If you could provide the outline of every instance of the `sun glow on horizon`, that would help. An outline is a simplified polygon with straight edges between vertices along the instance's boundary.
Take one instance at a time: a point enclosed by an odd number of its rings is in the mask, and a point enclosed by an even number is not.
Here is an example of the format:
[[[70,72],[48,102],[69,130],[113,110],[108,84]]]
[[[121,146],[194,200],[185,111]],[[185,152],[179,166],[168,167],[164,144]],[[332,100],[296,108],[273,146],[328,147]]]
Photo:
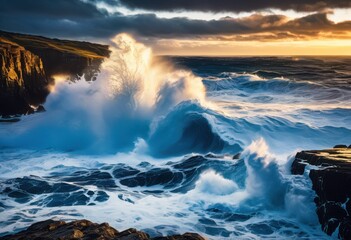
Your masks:
[[[176,40],[172,39],[164,39],[157,41],[154,47],[156,53],[160,55],[182,55],[195,56],[193,55],[202,56],[233,56],[238,55],[242,56],[247,55],[265,55],[269,56],[276,55],[313,55],[328,56],[326,55],[334,56],[338,55],[347,56],[351,56],[351,38],[349,39],[323,39],[317,40],[295,41],[290,40],[286,41],[276,41],[272,42],[268,41],[264,42],[260,41],[226,41],[194,40],[190,39],[188,40],[180,39]]]

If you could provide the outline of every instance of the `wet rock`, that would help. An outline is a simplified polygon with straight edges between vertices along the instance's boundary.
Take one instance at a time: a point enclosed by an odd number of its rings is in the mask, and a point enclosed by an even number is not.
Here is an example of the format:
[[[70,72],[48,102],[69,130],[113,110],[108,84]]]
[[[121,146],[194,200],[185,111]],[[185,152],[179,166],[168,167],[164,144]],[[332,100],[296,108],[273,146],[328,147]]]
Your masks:
[[[8,235],[0,238],[2,240],[47,240],[51,240],[55,239],[60,240],[68,240],[72,239],[89,240],[95,239],[100,240],[147,240],[151,239],[158,240],[204,240],[204,238],[197,234],[193,233],[186,233],[182,235],[177,235],[166,237],[161,237],[151,238],[147,233],[131,228],[121,232],[119,232],[115,229],[111,227],[106,223],[99,224],[93,223],[87,220],[78,220],[67,223],[63,221],[46,220],[46,221],[39,222],[32,225],[26,230],[20,232],[12,235]]]
[[[39,105],[36,110],[36,112],[45,112],[46,111],[44,107],[41,105]]]
[[[347,212],[343,208],[340,203],[338,203],[333,201],[329,201],[327,202],[322,204],[317,207],[317,212],[318,218],[322,226],[322,229],[329,235],[331,235],[336,229],[339,225],[342,220],[347,216]]]
[[[338,228],[340,239],[350,239],[351,226],[350,222],[351,202],[351,149],[344,145],[337,145],[332,149],[320,150],[304,151],[297,153],[294,161],[291,167],[291,172],[294,174],[298,174],[302,175],[304,173],[306,166],[311,165],[315,166],[309,171],[309,176],[312,182],[312,187],[316,194],[315,201],[317,208],[316,212],[323,231],[325,231],[328,235],[332,235]]]
[[[343,222],[340,224],[339,229],[339,238],[346,239],[351,239],[351,219],[350,217],[346,217],[348,218],[345,218]]]
[[[340,145],[336,145],[332,148],[347,148],[347,145],[346,145],[338,144]]]
[[[235,154],[232,158],[233,160],[240,159],[241,155],[241,153],[239,153]]]
[[[152,239],[154,240],[204,240],[204,238],[197,234],[193,233],[186,233],[182,235],[176,235],[168,237],[158,237]]]
[[[150,239],[149,235],[146,233],[135,230],[137,229],[131,228],[117,234],[116,239],[121,240],[146,240]]]

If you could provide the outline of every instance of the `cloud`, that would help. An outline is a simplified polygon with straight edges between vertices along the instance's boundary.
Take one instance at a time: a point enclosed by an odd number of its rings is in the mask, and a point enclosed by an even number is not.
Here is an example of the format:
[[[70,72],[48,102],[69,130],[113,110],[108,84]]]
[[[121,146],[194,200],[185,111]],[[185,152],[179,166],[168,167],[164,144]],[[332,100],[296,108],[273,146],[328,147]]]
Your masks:
[[[10,0],[0,0],[4,7],[0,8],[0,29],[10,31],[36,34],[55,37],[70,38],[92,38],[107,39],[120,32],[128,32],[143,38],[203,39],[218,38],[216,39],[243,41],[256,40],[254,41],[293,39],[298,40],[314,37],[332,38],[349,36],[351,25],[351,21],[336,23],[329,20],[327,16],[328,12],[322,12],[291,20],[284,15],[269,15],[253,14],[247,17],[237,18],[228,17],[217,20],[197,20],[185,18],[175,18],[167,19],[158,17],[154,14],[123,15],[119,13],[112,14],[98,8],[93,4],[94,0],[85,1],[77,0],[66,0],[54,1],[40,0],[32,1]]]
[[[174,11],[181,10],[219,12],[247,12],[271,8],[286,10],[292,9],[298,11],[305,11],[309,12],[314,11],[319,11],[328,8],[347,8],[351,7],[351,0],[277,0],[248,0],[244,1],[232,0],[164,0],[120,0],[121,3],[127,7],[133,9],[141,9],[159,11]]]
[[[5,14],[12,15],[15,17],[20,17],[20,15],[40,16],[47,18],[56,18],[67,17],[75,19],[80,19],[103,16],[105,13],[95,7],[95,5],[85,3],[79,0],[61,0],[57,1],[39,0],[32,1],[12,0],[0,0],[1,6],[0,14]],[[23,24],[27,24],[24,21]]]

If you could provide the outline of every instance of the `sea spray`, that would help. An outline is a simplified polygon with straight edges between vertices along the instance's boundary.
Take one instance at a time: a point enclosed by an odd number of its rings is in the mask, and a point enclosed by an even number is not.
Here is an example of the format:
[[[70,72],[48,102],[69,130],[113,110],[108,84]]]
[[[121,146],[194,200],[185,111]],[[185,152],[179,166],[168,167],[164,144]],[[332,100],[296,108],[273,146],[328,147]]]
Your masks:
[[[151,123],[163,115],[168,113],[175,106],[185,100],[194,100],[205,105],[205,89],[200,78],[195,76],[189,71],[175,69],[170,62],[158,57],[153,56],[151,49],[136,41],[127,34],[119,34],[112,41],[110,58],[106,59],[102,65],[100,74],[95,82],[88,82],[84,80],[84,75],[79,81],[63,81],[64,76],[57,75],[55,85],[50,87],[52,91],[45,104],[46,112],[29,116],[23,116],[21,122],[1,128],[0,146],[12,146],[28,148],[50,148],[67,151],[76,151],[93,153],[110,152],[121,152],[133,149],[134,143],[139,138],[147,140]]]
[[[130,106],[133,110],[137,109],[141,111],[168,111],[171,107],[184,100],[195,99],[203,103],[205,102],[205,89],[200,78],[195,76],[189,71],[175,69],[171,63],[160,57],[154,57],[151,49],[146,47],[142,44],[137,42],[130,36],[126,34],[120,34],[112,39],[113,44],[110,48],[111,52],[110,57],[102,65],[102,70],[99,77],[110,96],[124,102],[125,105]],[[105,84],[107,79],[108,84]]]

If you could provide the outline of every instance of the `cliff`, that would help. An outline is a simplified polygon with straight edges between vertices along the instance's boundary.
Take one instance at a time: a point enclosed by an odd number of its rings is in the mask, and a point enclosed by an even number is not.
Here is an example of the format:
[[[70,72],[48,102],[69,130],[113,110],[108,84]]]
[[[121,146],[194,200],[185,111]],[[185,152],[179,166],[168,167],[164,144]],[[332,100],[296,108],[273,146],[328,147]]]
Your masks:
[[[36,55],[27,50],[23,47],[16,44],[10,41],[0,38],[0,65],[1,69],[0,82],[0,115],[6,115],[20,113],[28,113],[34,110],[29,105],[37,105],[44,101],[48,93],[47,87],[48,81],[43,65],[42,60]]]
[[[99,224],[93,223],[87,220],[80,220],[67,223],[63,221],[46,220],[48,221],[39,222],[32,225],[26,230],[16,234],[0,237],[1,240],[16,240],[20,239],[33,240],[35,239],[48,240],[58,239],[63,240],[75,239],[90,240],[94,239],[105,240],[147,240],[151,239],[156,240],[205,240],[200,235],[193,233],[186,233],[182,235],[175,235],[167,237],[159,237],[151,238],[147,233],[131,228],[121,232],[111,227],[106,223]]]
[[[109,54],[108,46],[93,43],[45,38],[45,37],[36,36],[0,31],[0,52],[1,56],[0,61],[1,72],[0,81],[0,115],[26,114],[34,111],[31,106],[37,106],[44,102],[49,93],[48,87],[53,81],[53,75],[63,74],[72,80],[84,74],[86,81],[94,80],[96,75],[99,71],[100,64]]]
[[[323,231],[330,235],[332,235],[335,231],[339,238],[344,239],[351,239],[351,146],[347,147],[346,145],[336,145],[333,149],[306,151],[299,152],[296,156],[291,168],[292,174],[303,174],[307,166],[310,166],[309,176],[312,182],[313,189],[316,193],[315,202],[317,208],[316,212]]]

